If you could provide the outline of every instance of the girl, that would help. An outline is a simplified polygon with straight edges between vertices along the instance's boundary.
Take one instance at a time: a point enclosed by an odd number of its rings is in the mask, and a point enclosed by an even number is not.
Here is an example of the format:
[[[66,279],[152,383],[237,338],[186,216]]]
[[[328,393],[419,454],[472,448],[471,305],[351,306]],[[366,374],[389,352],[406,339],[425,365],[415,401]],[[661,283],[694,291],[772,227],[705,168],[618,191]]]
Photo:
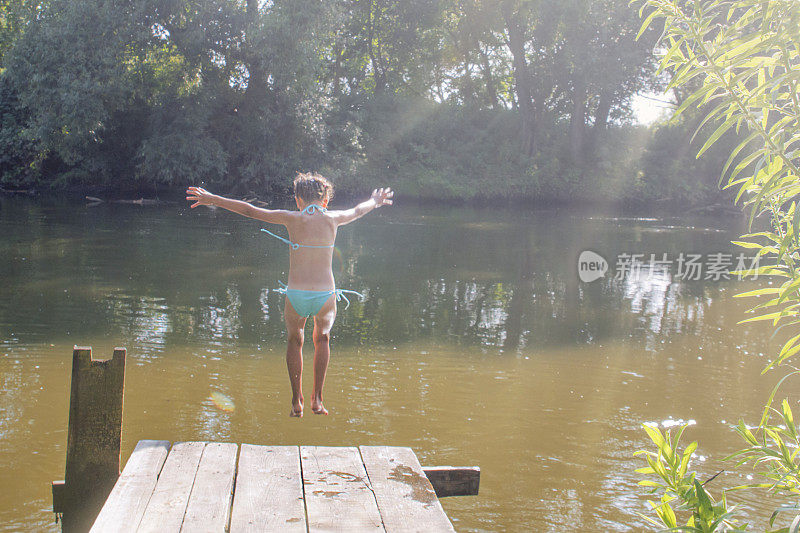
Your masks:
[[[351,222],[380,206],[392,204],[393,191],[389,188],[374,189],[370,199],[348,210],[327,211],[327,205],[332,196],[333,187],[329,180],[316,173],[298,174],[293,183],[298,211],[261,209],[246,202],[216,196],[199,187],[188,187],[187,200],[193,201],[192,208],[202,205],[216,206],[269,223],[285,225],[290,239],[281,237],[267,230],[263,230],[290,245],[290,266],[287,286],[278,290],[286,295],[284,315],[288,336],[286,360],[293,394],[290,416],[302,417],[304,403],[301,387],[304,328],[308,317],[313,316],[314,370],[314,386],[311,407],[315,414],[329,414],[323,405],[322,392],[330,354],[329,343],[330,333],[336,314],[336,302],[347,291],[336,288],[332,270],[333,249],[338,227]]]

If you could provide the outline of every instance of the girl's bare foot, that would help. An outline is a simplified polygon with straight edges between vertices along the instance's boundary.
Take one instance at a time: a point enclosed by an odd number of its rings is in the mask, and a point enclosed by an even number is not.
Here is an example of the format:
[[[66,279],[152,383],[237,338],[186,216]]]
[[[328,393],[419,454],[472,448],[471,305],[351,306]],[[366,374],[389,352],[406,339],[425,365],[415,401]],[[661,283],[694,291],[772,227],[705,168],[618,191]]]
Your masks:
[[[290,417],[303,417],[303,403],[301,398],[298,402],[293,401],[292,406],[290,413]]]
[[[316,398],[312,399],[312,412],[315,414],[327,415],[330,413],[325,409],[321,398]]]

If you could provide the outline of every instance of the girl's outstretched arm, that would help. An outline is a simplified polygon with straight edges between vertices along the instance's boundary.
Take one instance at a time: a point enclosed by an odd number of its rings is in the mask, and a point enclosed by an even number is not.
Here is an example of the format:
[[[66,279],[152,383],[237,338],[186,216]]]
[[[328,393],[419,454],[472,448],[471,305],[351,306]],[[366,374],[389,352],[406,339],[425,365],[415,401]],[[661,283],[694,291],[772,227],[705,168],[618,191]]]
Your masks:
[[[185,199],[196,202],[189,207],[194,208],[201,205],[217,206],[241,215],[270,223],[285,224],[290,216],[289,212],[285,210],[273,210],[258,208],[246,202],[222,197],[211,193],[199,187],[189,187],[186,191],[187,197]]]
[[[379,189],[375,189],[372,194],[370,199],[357,205],[357,206],[348,210],[337,211],[332,213],[337,225],[342,225],[347,224],[363,216],[374,209],[383,205],[392,205],[394,192],[389,188],[383,188]]]

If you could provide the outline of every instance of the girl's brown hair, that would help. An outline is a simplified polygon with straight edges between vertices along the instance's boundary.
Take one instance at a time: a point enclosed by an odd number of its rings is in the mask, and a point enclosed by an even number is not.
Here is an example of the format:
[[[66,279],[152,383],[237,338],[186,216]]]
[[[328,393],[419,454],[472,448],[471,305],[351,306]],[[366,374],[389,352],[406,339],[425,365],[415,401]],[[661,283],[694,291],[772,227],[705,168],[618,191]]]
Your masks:
[[[333,194],[333,184],[326,178],[316,173],[298,173],[293,182],[294,195],[307,203],[314,203],[332,199]]]

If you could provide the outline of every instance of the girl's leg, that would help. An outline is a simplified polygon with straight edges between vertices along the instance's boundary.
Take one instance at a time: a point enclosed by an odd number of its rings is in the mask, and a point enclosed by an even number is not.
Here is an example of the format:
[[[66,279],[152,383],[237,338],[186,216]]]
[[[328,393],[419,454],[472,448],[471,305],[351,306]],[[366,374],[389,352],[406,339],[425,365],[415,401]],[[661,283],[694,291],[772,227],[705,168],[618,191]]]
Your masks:
[[[312,399],[312,413],[328,415],[328,412],[323,405],[322,392],[330,355],[329,341],[330,339],[330,332],[336,316],[336,298],[332,295],[317,314],[314,318],[314,322],[313,339],[315,351],[314,356],[314,387]]]
[[[292,390],[292,409],[289,416],[296,417],[302,417],[303,413],[303,397],[301,388],[303,363],[302,358],[302,347],[304,339],[304,327],[307,319],[297,314],[287,298],[285,302],[284,315],[288,336],[286,359]]]

